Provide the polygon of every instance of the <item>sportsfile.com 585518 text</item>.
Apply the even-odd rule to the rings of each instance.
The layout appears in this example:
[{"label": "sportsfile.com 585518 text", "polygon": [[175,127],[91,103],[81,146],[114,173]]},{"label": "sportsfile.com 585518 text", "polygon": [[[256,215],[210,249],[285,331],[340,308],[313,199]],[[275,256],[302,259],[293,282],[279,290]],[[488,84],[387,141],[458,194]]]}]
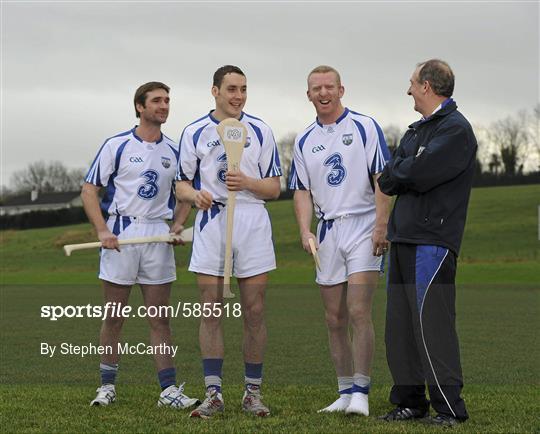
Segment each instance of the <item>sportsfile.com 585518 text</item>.
[{"label": "sportsfile.com 585518 text", "polygon": [[120,317],[127,318],[132,317],[149,318],[170,317],[174,318],[181,317],[185,318],[214,317],[238,318],[242,315],[240,303],[200,303],[184,302],[178,301],[176,305],[164,306],[141,306],[135,307],[115,302],[108,302],[104,305],[69,305],[65,306],[57,305],[47,305],[41,306],[40,318],[45,318],[51,321],[56,321],[61,318],[100,318],[103,320],[113,317]]}]

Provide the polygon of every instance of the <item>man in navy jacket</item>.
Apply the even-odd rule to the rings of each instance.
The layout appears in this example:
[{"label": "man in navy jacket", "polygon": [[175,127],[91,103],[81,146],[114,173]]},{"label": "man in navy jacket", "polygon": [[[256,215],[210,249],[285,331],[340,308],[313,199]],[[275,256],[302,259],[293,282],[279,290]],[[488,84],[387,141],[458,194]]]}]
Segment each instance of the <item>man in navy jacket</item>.
[{"label": "man in navy jacket", "polygon": [[397,407],[381,418],[389,422],[428,417],[430,403],[426,397],[425,384],[427,383],[432,406],[438,415],[425,420],[436,425],[452,426],[469,418],[461,395],[463,384],[458,341],[455,325],[455,284],[456,260],[462,239],[473,176],[477,144],[471,125],[457,109],[457,105],[451,98],[454,86],[454,74],[447,63],[435,58],[418,64],[411,78],[408,93],[414,100],[414,109],[422,114],[422,119],[410,125],[392,159],[387,165],[378,181],[381,192],[397,196],[388,226],[388,239],[392,242],[389,267],[385,342],[388,362],[394,381],[389,401]]}]

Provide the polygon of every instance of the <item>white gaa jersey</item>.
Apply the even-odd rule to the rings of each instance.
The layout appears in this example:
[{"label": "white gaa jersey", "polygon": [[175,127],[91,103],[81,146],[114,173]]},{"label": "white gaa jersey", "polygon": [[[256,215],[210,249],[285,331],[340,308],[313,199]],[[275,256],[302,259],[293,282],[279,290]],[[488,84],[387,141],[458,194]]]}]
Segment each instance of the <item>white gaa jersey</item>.
[{"label": "white gaa jersey", "polygon": [[176,143],[162,134],[161,139],[156,142],[146,142],[137,136],[134,129],[117,135],[106,140],[99,151],[85,179],[86,182],[99,186],[106,186],[106,191],[101,203],[102,210],[110,215],[141,217],[149,219],[172,219],[176,201],[173,190],[179,151]]},{"label": "white gaa jersey", "polygon": [[346,109],[334,124],[323,125],[317,120],[296,137],[294,148],[294,156],[289,179],[289,189],[310,190],[313,197],[315,213],[319,219],[330,220],[345,215],[358,215],[375,211],[374,184],[372,176],[382,171],[389,157],[389,152],[381,129],[373,118]]},{"label": "white gaa jersey", "polygon": [[[193,181],[193,187],[197,190],[205,190],[211,193],[214,201],[225,203],[227,198],[228,192],[225,182],[225,174],[227,170],[227,161],[224,147],[220,140],[216,127],[220,123],[210,113],[192,123],[185,128],[180,139],[180,155],[176,180]],[[282,175],[277,147],[270,127],[261,120],[243,112],[240,119],[247,129],[247,140],[240,163],[240,170],[247,176],[258,179]],[[237,192],[236,197],[237,203],[258,203],[263,204],[264,202],[249,191],[245,190]]]}]

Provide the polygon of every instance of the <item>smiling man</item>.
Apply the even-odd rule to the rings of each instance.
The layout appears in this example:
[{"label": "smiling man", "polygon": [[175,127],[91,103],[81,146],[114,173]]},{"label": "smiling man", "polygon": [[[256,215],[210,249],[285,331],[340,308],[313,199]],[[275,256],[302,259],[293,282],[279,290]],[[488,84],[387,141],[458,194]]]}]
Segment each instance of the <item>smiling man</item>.
[{"label": "smiling man", "polygon": [[[100,149],[86,177],[81,196],[86,214],[93,225],[102,244],[99,278],[102,279],[105,304],[127,305],[131,289],[134,284],[140,285],[146,307],[168,306],[171,292],[171,284],[176,278],[176,270],[172,245],[161,243],[123,246],[120,251],[118,240],[146,236],[161,235],[169,232],[180,233],[185,214],[189,213],[189,207],[177,205],[173,191],[178,153],[177,144],[161,133],[161,126],[168,119],[170,99],[168,86],[159,82],[149,82],[139,87],[135,92],[134,103],[136,117],[140,120],[139,125],[130,130],[107,139]],[[101,384],[91,405],[102,406],[112,403],[116,398],[115,381],[118,369],[119,356],[118,345],[124,317],[116,313],[103,320],[100,335],[100,345],[113,347],[112,353],[102,355],[100,364]],[[187,408],[199,401],[183,395],[183,387],[176,387],[176,371],[171,354],[157,351],[154,356],[162,391],[157,404],[178,408]],[[171,332],[168,316],[164,316],[149,317],[151,346],[158,348],[163,345],[171,346]],[[100,205],[98,194],[102,186],[107,188]],[[173,223],[170,228],[165,221],[172,219]],[[110,217],[105,222],[102,212]]]},{"label": "smiling man", "polygon": [[[458,254],[463,234],[474,171],[477,143],[471,125],[459,111],[452,97],[454,86],[454,74],[447,63],[437,58],[418,64],[412,75],[407,93],[414,99],[414,110],[421,114],[422,118],[410,125],[393,156],[378,181],[382,191],[389,195],[397,195],[388,228],[388,238],[392,243],[389,268],[386,321],[386,344],[387,360],[394,382],[390,395],[390,402],[397,406],[381,418],[388,422],[421,419],[436,425],[453,426],[468,419],[465,403],[461,396],[463,381],[455,322],[455,278]],[[428,419],[430,403],[438,414]],[[428,386],[431,403],[426,398],[426,382]]]},{"label": "smiling man", "polygon": [[[201,295],[201,303],[219,307],[223,301],[223,285],[227,198],[228,190],[237,191],[233,235],[233,275],[237,277],[241,296],[244,337],[243,344],[245,375],[245,388],[242,404],[243,411],[259,416],[266,416],[271,413],[261,400],[263,359],[267,336],[264,314],[264,300],[269,271],[276,268],[270,220],[263,201],[279,197],[281,171],[277,147],[270,127],[261,120],[243,112],[247,97],[246,77],[240,68],[227,64],[215,71],[211,93],[215,100],[215,109],[186,127],[182,134],[176,188],[177,196],[181,201],[193,204],[199,209],[195,220],[193,249],[189,269],[196,273]],[[191,413],[192,417],[209,418],[225,409],[221,389],[224,352],[223,329],[221,318],[213,308],[211,317],[202,316],[199,335],[206,391],[206,400]],[[244,124],[248,132],[248,139],[244,149],[239,172],[228,172],[225,150],[215,127],[225,118],[235,118]]]},{"label": "smiling man", "polygon": [[[369,415],[368,397],[374,338],[371,316],[372,300],[382,262],[381,257],[387,248],[386,231],[390,199],[379,191],[376,180],[383,169],[389,154],[382,131],[374,119],[345,108],[341,102],[344,92],[339,73],[330,66],[319,66],[309,73],[307,95],[317,114],[317,120],[296,137],[289,187],[295,190],[294,198],[295,210],[303,248],[310,253],[309,240],[313,239],[318,246],[321,266],[316,278],[324,305],[331,354],[337,375],[339,398],[320,412],[342,412]],[[313,205],[318,219],[317,237],[310,230]],[[349,325],[352,330],[352,339],[349,338]]]}]

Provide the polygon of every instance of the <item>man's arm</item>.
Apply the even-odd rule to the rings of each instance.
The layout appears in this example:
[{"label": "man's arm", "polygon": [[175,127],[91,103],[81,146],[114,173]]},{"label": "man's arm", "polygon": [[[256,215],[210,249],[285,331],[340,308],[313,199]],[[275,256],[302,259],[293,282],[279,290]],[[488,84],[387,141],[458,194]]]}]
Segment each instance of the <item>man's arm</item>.
[{"label": "man's arm", "polygon": [[381,174],[373,175],[375,190],[376,220],[374,230],[372,235],[373,251],[373,256],[381,256],[388,247],[388,241],[386,240],[388,219],[389,218],[390,204],[391,198],[382,192],[379,187],[377,181]]},{"label": "man's arm", "polygon": [[302,245],[305,251],[311,254],[311,250],[309,244],[309,239],[311,238],[315,241],[315,245],[318,247],[316,237],[311,231],[311,225],[313,209],[313,205],[310,190],[296,190],[294,194],[294,205],[297,223],[299,227]]},{"label": "man's arm", "polygon": [[102,244],[104,248],[111,249],[115,249],[119,251],[118,239],[108,228],[101,212],[98,194],[100,187],[86,182],[82,187],[81,196],[85,212],[90,222],[94,227],[99,240]]},{"label": "man's arm", "polygon": [[[191,209],[191,204],[183,202],[181,202],[176,198],[176,202],[173,219],[172,223],[170,227],[170,232],[179,235],[184,229],[184,222],[188,219]],[[181,245],[185,244],[182,240],[170,242],[170,244],[175,245]]]},{"label": "man's arm", "polygon": [[280,196],[280,180],[279,176],[263,178],[264,179],[257,179],[249,177],[240,171],[236,172],[227,172],[226,177],[226,182],[227,188],[231,191],[238,191],[247,190],[254,194],[257,197],[263,200],[276,199]]},{"label": "man's arm", "polygon": [[441,129],[431,141],[425,145],[425,149],[418,155],[405,157],[396,156],[392,162],[390,169],[390,176],[393,181],[411,190],[422,193],[431,189],[456,177],[467,167],[476,150],[476,146],[470,139],[468,131],[463,127],[455,125]]},{"label": "man's arm", "polygon": [[[213,198],[211,194],[204,190],[197,190],[192,187],[192,181],[181,181],[177,180],[175,184],[175,192],[177,200],[183,203],[187,206],[193,204],[198,208],[203,210],[207,210],[211,207]],[[187,212],[185,210],[178,212]]]}]

